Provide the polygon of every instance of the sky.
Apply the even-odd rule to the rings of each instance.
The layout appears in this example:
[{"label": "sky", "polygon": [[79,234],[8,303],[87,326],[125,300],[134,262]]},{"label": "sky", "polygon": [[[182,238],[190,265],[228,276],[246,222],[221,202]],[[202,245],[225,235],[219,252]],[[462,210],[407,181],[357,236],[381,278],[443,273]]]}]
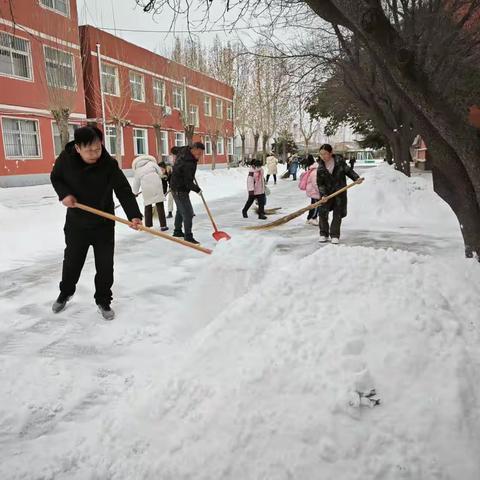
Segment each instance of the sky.
[{"label": "sky", "polygon": [[[163,12],[161,16],[154,16],[150,13],[146,13],[136,4],[135,0],[77,0],[77,5],[80,24],[89,24],[106,30],[126,40],[163,55],[170,51],[174,42],[175,36],[185,40],[189,35],[186,19],[182,17],[177,18],[173,30],[169,32],[172,27],[173,14],[169,11]],[[223,11],[222,2],[212,2],[212,21],[209,25],[209,29],[220,30],[213,32],[200,32],[196,39],[205,44],[211,43],[217,34],[224,41],[231,41],[240,40],[247,44],[252,43],[256,33],[248,26],[246,21],[240,20],[235,31],[227,31],[224,27],[224,22],[219,20]],[[198,8],[191,17],[198,21],[204,17],[204,13]]]}]

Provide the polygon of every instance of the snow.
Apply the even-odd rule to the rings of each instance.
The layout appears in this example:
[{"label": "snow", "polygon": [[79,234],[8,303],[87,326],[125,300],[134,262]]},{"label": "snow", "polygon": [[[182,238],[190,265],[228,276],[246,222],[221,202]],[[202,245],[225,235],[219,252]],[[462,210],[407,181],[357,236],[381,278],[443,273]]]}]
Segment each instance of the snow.
[{"label": "snow", "polygon": [[[0,479],[235,479],[343,479],[477,480],[480,476],[480,405],[477,378],[480,365],[478,314],[480,307],[480,274],[478,263],[464,259],[458,224],[447,206],[431,192],[431,178],[426,173],[408,179],[384,165],[361,171],[367,182],[349,191],[349,214],[342,228],[342,245],[318,245],[318,230],[300,218],[274,230],[254,233],[241,230],[241,226],[258,223],[252,208],[248,221],[240,216],[245,197],[246,169],[199,172],[199,179],[220,228],[232,234],[232,241],[216,244],[213,255],[209,256],[118,226],[113,307],[118,315],[113,322],[103,322],[93,305],[93,260],[89,256],[74,298],[63,313],[54,316],[49,308],[57,293],[63,249],[62,227],[64,211],[54,199],[41,199],[52,194],[49,186],[0,190],[2,224],[1,239],[0,316]],[[291,180],[279,180],[268,200],[268,207],[282,206],[285,214],[306,204],[304,195]],[[212,247],[211,228],[197,196],[194,234],[205,246]],[[375,388],[380,406],[359,405],[358,391],[367,392]]]}]

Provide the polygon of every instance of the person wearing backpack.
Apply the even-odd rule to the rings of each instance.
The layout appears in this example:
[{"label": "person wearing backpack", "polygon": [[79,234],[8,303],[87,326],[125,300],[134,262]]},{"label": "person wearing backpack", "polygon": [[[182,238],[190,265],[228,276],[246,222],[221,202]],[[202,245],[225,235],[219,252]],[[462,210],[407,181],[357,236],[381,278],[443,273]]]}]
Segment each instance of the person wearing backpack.
[{"label": "person wearing backpack", "polygon": [[258,218],[263,220],[267,219],[264,209],[266,203],[265,184],[264,174],[261,160],[253,160],[248,175],[247,179],[248,199],[242,211],[243,218],[248,218],[248,210],[252,205],[256,199],[258,203]]},{"label": "person wearing backpack", "polygon": [[[318,202],[320,198],[317,182],[316,173],[318,166],[313,156],[310,153],[305,161],[307,170],[300,175],[299,188],[305,191],[307,196],[311,199],[311,204]],[[309,209],[306,223],[311,225],[318,226],[318,207],[310,210]]]}]

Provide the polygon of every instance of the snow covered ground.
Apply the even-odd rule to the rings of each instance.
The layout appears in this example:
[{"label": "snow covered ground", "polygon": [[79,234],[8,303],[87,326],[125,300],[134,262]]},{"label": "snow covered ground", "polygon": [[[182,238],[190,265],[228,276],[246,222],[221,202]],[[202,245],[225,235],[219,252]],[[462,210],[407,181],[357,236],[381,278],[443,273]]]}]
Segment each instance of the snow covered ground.
[{"label": "snow covered ground", "polygon": [[[64,312],[54,316],[49,308],[56,297],[63,253],[63,207],[59,206],[49,186],[0,190],[0,479],[39,479],[284,480],[446,479],[478,480],[480,476],[480,409],[478,379],[479,364],[480,270],[477,262],[465,260],[457,223],[450,211],[431,191],[430,178],[425,173],[409,180],[384,165],[363,171],[367,182],[352,189],[340,247],[317,244],[318,228],[306,225],[304,218],[267,232],[245,232],[239,227],[259,222],[252,213],[247,221],[239,214],[245,200],[245,170],[199,172],[199,179],[221,229],[230,232],[233,241],[217,244],[211,257],[118,225],[114,295],[115,322],[107,323],[100,319],[93,303],[93,259],[89,256],[76,294]],[[305,205],[305,196],[291,180],[279,180],[267,202],[269,207],[282,206],[284,214]],[[214,247],[208,220],[197,197],[194,235],[206,246]],[[374,389],[381,404],[372,408],[356,394]]]}]

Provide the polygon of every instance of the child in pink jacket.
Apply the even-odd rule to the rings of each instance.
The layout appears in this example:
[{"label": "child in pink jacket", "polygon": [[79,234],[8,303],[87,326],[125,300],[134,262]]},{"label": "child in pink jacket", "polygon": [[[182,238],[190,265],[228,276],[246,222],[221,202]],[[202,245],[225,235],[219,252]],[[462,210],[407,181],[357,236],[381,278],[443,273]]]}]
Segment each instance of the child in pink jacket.
[{"label": "child in pink jacket", "polygon": [[242,211],[243,218],[248,218],[247,212],[255,200],[257,200],[259,209],[258,211],[259,219],[266,219],[264,208],[266,203],[265,186],[264,173],[261,160],[254,160],[249,171],[247,179],[248,199]]},{"label": "child in pink jacket", "polygon": [[[306,188],[306,194],[311,200],[311,204],[318,202],[320,198],[320,195],[317,183],[317,171],[318,165],[312,155],[308,155],[306,164],[307,166],[307,172],[308,178]],[[307,223],[313,225],[318,226],[318,208],[316,208],[308,211]]]}]

